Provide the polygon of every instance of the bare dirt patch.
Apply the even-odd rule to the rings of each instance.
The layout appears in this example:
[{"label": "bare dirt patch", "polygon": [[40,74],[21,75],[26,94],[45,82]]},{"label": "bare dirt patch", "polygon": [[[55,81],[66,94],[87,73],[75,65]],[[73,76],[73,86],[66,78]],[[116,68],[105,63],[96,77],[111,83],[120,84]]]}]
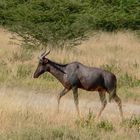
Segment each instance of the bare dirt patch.
[{"label": "bare dirt patch", "polygon": [[[58,117],[59,116],[61,121],[61,119],[67,121],[71,118],[71,119],[77,117],[74,102],[72,97],[67,97],[67,96],[62,98],[60,106],[60,114],[58,115],[56,111],[57,107],[57,100],[56,98],[58,91],[50,91],[46,91],[46,94],[34,94],[37,92],[33,91],[29,91],[16,89],[4,89],[4,88],[0,90],[0,101],[1,111],[7,111],[7,113],[16,111],[20,111],[23,112],[28,110],[29,111],[36,113],[42,113],[43,116],[45,116],[51,121]],[[93,115],[97,115],[96,114],[99,110],[101,105],[100,101],[96,100],[98,99],[92,100],[87,97],[87,99],[79,99],[80,104],[79,104],[82,116],[84,117],[88,115],[89,111],[93,113]],[[101,117],[101,119],[116,120],[120,120],[118,107],[113,101],[112,103],[108,103],[108,104],[103,113]],[[140,115],[140,105],[136,104],[132,104],[123,102],[123,106],[124,116],[126,118],[133,116],[133,115],[138,116]]]}]

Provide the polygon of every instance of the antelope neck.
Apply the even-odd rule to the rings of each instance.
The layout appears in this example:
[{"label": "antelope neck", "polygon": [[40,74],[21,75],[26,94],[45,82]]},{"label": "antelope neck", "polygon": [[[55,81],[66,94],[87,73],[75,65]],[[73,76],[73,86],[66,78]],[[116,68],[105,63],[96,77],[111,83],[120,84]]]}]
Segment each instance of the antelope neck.
[{"label": "antelope neck", "polygon": [[52,75],[58,79],[62,84],[63,82],[63,77],[65,73],[66,75],[65,71],[67,64],[63,65],[49,60],[48,62],[50,70],[49,71]]}]

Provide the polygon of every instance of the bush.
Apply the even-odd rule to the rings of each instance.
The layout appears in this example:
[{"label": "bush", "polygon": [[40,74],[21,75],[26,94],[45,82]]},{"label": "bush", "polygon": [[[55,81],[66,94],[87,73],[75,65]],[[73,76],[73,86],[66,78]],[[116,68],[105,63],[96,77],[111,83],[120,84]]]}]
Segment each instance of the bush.
[{"label": "bush", "polygon": [[133,128],[137,130],[139,133],[140,131],[140,117],[133,116],[129,119],[127,119],[122,122],[122,126],[132,129]]},{"label": "bush", "polygon": [[95,124],[94,119],[95,118],[92,113],[92,112],[89,111],[88,116],[85,118],[79,119],[81,120],[76,120],[75,123],[78,127],[86,128],[90,128],[90,129],[94,127],[94,122]]},{"label": "bush", "polygon": [[132,76],[127,73],[120,75],[118,79],[118,87],[122,87],[120,86],[127,87],[135,87],[140,86],[140,80],[139,80],[135,77]]},{"label": "bush", "polygon": [[140,20],[139,16],[140,14],[140,10],[139,0],[98,0],[100,1],[92,0],[69,0],[71,1],[64,0],[58,1],[60,0],[38,0],[34,1],[26,0],[4,0],[0,2],[0,24],[7,27],[21,36],[27,41],[34,43],[36,42],[44,44],[50,44],[54,46],[62,46],[69,42],[75,42],[78,38],[78,40],[83,38],[89,33],[94,30],[101,30],[112,31],[120,29],[125,29],[140,30]]},{"label": "bush", "polygon": [[110,122],[106,121],[101,121],[101,122],[97,124],[97,128],[107,131],[113,131],[113,129],[114,129],[112,124]]}]

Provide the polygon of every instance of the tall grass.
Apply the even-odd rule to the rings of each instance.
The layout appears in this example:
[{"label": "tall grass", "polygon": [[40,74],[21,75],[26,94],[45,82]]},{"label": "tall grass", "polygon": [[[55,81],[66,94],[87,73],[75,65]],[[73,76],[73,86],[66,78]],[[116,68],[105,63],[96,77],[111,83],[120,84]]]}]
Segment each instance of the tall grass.
[{"label": "tall grass", "polygon": [[[0,112],[0,130],[1,128],[0,135],[2,140],[8,140],[6,139],[17,140],[27,140],[25,139],[35,140],[50,139],[48,140],[58,139],[63,140],[67,139],[74,140],[78,140],[82,139],[83,140],[102,139],[106,140],[110,139],[117,140],[115,139],[125,140],[129,140],[134,139],[139,140],[140,136],[140,116],[128,116],[123,122],[119,121],[118,116],[111,120],[111,116],[107,117],[107,118],[100,121],[94,121],[94,114],[90,112],[85,114],[85,111],[83,118],[78,118],[75,114],[72,106],[67,101],[61,104],[61,113],[57,114],[55,109],[56,107],[56,102],[51,95],[44,96],[43,94],[34,94],[33,90],[27,92],[26,90],[9,89],[9,90],[4,88],[0,90],[0,107],[1,105]],[[83,104],[83,101],[80,103]],[[69,111],[66,110],[69,109]]]}]

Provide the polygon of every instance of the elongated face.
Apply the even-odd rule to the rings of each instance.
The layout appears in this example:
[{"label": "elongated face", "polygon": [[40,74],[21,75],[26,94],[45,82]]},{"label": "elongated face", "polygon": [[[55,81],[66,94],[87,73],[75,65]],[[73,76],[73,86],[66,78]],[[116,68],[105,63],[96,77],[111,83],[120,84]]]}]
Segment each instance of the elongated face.
[{"label": "elongated face", "polygon": [[46,51],[42,53],[39,57],[39,63],[37,67],[35,72],[34,73],[33,77],[36,78],[37,78],[46,71],[50,70],[49,69],[48,64],[49,60],[44,56],[47,56],[50,52],[49,50],[46,54]]},{"label": "elongated face", "polygon": [[34,73],[33,77],[36,78],[37,78],[46,71],[48,70],[47,63],[48,63],[48,59],[44,57],[45,58],[40,59],[39,62],[39,63]]}]

